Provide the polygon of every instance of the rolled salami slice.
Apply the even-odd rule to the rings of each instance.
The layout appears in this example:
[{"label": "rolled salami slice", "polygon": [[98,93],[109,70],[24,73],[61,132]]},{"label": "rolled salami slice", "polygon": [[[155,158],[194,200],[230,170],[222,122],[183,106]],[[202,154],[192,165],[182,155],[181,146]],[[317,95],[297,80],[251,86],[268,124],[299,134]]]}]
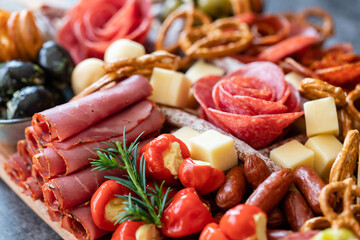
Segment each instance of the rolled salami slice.
[{"label": "rolled salami slice", "polygon": [[64,215],[61,220],[61,227],[65,229],[74,235],[78,239],[88,239],[90,240],[97,239],[105,235],[110,232],[102,230],[96,226],[92,219],[91,213],[90,206],[79,206]]},{"label": "rolled salami slice", "polygon": [[121,176],[127,172],[125,170],[115,169],[108,170],[102,171],[92,171],[91,167],[86,169],[72,174],[68,176],[64,176],[52,179],[48,182],[44,184],[42,189],[44,196],[45,203],[50,209],[63,211],[68,210],[90,199],[100,185],[107,179],[104,177],[108,175],[113,176]]},{"label": "rolled salami slice", "polygon": [[257,149],[267,146],[280,136],[284,134],[284,129],[304,114],[300,111],[300,96],[297,90],[287,84],[282,71],[277,65],[269,62],[254,62],[244,65],[241,69],[223,77],[211,76],[200,79],[194,84],[193,88],[195,97],[200,104],[202,108],[203,117],[215,125],[230,133]]},{"label": "rolled salami slice", "polygon": [[[33,162],[37,167],[42,175],[49,178],[64,173],[67,175],[87,166],[90,163],[89,158],[96,158],[97,154],[95,148],[106,148],[107,145],[101,141],[99,142],[91,142],[77,145],[70,149],[59,149],[52,147],[45,148],[38,154],[34,155]],[[144,139],[161,129],[164,119],[162,115],[157,108],[153,108],[148,118],[142,121],[132,130],[126,133],[127,142],[129,143],[133,141],[143,132],[141,139]],[[120,136],[107,139],[105,141],[123,141],[122,133]],[[120,126],[121,122],[119,122]]]},{"label": "rolled salami slice", "polygon": [[31,197],[34,201],[37,200],[43,200],[43,195],[41,187],[38,185],[37,180],[33,177],[31,176],[26,179],[26,180],[21,182],[20,185],[24,190],[23,193],[26,195]]},{"label": "rolled salami slice", "polygon": [[10,158],[8,161],[4,162],[4,169],[5,171],[15,183],[19,184],[22,181],[26,180],[31,174],[31,167],[30,165],[25,163],[26,161],[21,159],[20,155],[18,153],[14,153]]},{"label": "rolled salami slice", "polygon": [[141,76],[137,75],[129,78],[106,90],[99,91],[74,101],[63,104],[39,113],[34,114],[32,121],[32,125],[37,135],[41,138],[47,141],[62,141],[81,132],[85,129],[115,113],[133,104],[134,103],[144,99],[151,94],[152,89],[147,79]]}]

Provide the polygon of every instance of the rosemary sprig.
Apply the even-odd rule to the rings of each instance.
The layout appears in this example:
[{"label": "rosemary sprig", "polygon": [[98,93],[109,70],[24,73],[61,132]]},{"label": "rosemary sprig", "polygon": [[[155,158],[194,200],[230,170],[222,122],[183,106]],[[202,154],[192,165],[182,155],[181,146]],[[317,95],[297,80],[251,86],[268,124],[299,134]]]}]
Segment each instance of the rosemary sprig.
[{"label": "rosemary sprig", "polygon": [[141,156],[139,169],[136,161],[138,157],[137,150],[139,143],[138,141],[142,134],[140,134],[127,148],[125,130],[124,129],[122,142],[112,142],[112,141],[105,143],[110,147],[106,149],[97,149],[97,154],[100,159],[92,159],[91,165],[94,167],[93,170],[105,170],[117,168],[126,170],[128,174],[123,178],[111,176],[106,176],[106,178],[115,180],[119,183],[133,191],[138,196],[126,195],[116,195],[116,196],[125,200],[124,202],[125,206],[123,212],[119,214],[117,223],[121,223],[128,220],[139,221],[144,221],[152,223],[158,227],[162,226],[160,219],[165,208],[170,201],[168,195],[171,190],[169,187],[163,195],[162,193],[164,182],[162,182],[160,186],[154,182],[155,190],[146,186],[146,182],[145,166],[146,160],[143,155]]}]

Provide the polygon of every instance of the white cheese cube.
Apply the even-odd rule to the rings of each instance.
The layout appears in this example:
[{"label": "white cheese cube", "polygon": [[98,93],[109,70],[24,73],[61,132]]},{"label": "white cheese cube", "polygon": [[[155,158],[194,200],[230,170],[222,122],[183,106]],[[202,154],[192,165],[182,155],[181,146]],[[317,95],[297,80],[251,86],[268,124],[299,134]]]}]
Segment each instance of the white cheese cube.
[{"label": "white cheese cube", "polygon": [[191,155],[191,145],[189,140],[193,137],[200,135],[200,133],[193,129],[189,127],[185,126],[186,127],[182,127],[174,132],[172,134],[179,139],[185,143],[189,150]]},{"label": "white cheese cube", "polygon": [[293,140],[281,146],[272,150],[270,153],[270,159],[279,164],[281,167],[286,168],[291,168],[293,172],[294,171],[296,167],[300,166],[301,165],[306,165],[312,167],[313,167],[314,161],[314,152],[306,147],[296,140]]},{"label": "white cheese cube", "polygon": [[104,56],[104,61],[109,62],[117,60],[123,58],[130,58],[139,57],[145,54],[145,49],[143,45],[137,42],[129,40],[130,39],[120,39],[118,40],[113,42],[106,50]]},{"label": "white cheese cube", "polygon": [[304,108],[306,128],[307,137],[311,137],[316,135],[325,134],[332,134],[336,136],[339,134],[339,127],[335,102],[333,97],[329,97],[323,98],[317,100],[309,101],[304,104]]},{"label": "white cheese cube", "polygon": [[234,140],[230,137],[220,133],[214,130],[209,130],[193,138],[189,139],[192,153],[192,157],[199,160],[208,162],[212,167],[220,169],[224,171],[238,165],[237,153],[234,147]]},{"label": "white cheese cube", "polygon": [[158,103],[171,106],[178,107],[185,107],[187,102],[190,88],[190,81],[186,78],[184,74],[179,72],[174,71],[160,68],[154,68],[150,81],[153,89],[152,96],[151,94],[150,99]]},{"label": "white cheese cube", "polygon": [[225,70],[212,64],[207,63],[202,60],[199,60],[189,68],[185,74],[189,80],[193,83],[194,83],[201,78],[210,75],[214,75],[221,76],[225,74]]},{"label": "white cheese cube", "polygon": [[342,144],[335,136],[331,135],[321,135],[309,138],[305,145],[314,152],[314,170],[323,178],[328,180],[329,176],[330,170],[338,154],[342,148]]},{"label": "white cheese cube", "polygon": [[289,83],[295,88],[298,90],[301,88],[301,82],[304,78],[305,77],[295,72],[289,72],[289,73],[285,75],[285,81]]}]

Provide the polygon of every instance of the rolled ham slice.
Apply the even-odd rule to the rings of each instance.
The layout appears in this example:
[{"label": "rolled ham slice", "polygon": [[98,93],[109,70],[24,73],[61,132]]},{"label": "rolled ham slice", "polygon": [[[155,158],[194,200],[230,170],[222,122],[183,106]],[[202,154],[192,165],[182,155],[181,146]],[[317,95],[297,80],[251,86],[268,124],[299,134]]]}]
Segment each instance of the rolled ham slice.
[{"label": "rolled ham slice", "polygon": [[[67,175],[87,166],[90,163],[89,158],[97,158],[97,154],[95,148],[105,148],[108,146],[102,142],[92,142],[78,145],[70,149],[58,149],[51,147],[46,148],[38,154],[34,155],[33,162],[43,176],[50,178],[63,173]],[[143,132],[142,139],[144,139],[161,129],[164,119],[162,115],[157,108],[153,108],[148,118],[142,121],[133,129],[126,134],[127,142],[129,143],[133,141]],[[107,139],[107,141],[123,141],[122,133],[120,136]]]},{"label": "rolled ham slice", "polygon": [[87,96],[81,98],[77,100],[66,103],[44,111],[39,113],[34,114],[32,121],[32,125],[37,135],[47,141],[62,141],[81,132],[90,126],[127,107],[145,98],[151,94],[152,89],[147,79],[139,75],[136,75],[129,78],[108,89],[96,92]]},{"label": "rolled ham slice", "polygon": [[48,182],[44,184],[42,189],[44,196],[45,203],[50,209],[63,211],[68,210],[90,199],[100,185],[106,180],[105,176],[121,176],[125,174],[126,170],[114,169],[102,171],[93,171],[91,167],[88,168],[68,176],[59,177],[52,179]]},{"label": "rolled ham slice", "polygon": [[23,193],[26,195],[31,197],[34,201],[37,200],[43,200],[43,195],[41,187],[38,185],[37,180],[33,177],[31,176],[26,179],[26,180],[21,182],[20,185],[24,190]]},{"label": "rolled ham slice", "polygon": [[31,174],[31,166],[25,163],[26,161],[21,159],[23,158],[17,153],[14,153],[10,158],[8,161],[4,162],[4,169],[5,171],[15,183],[19,184],[22,181],[26,180]]},{"label": "rolled ham slice", "polygon": [[68,213],[64,215],[61,221],[61,227],[65,229],[74,235],[78,239],[91,239],[89,240],[97,239],[109,233],[109,232],[99,229],[95,224],[92,219],[90,208],[90,206],[79,206]]}]

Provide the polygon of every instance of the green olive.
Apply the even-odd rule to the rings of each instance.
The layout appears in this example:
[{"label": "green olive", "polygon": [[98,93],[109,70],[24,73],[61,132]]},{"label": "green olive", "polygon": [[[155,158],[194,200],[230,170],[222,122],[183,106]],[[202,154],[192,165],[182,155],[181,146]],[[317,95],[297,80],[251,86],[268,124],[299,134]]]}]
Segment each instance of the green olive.
[{"label": "green olive", "polygon": [[230,0],[198,0],[197,3],[199,10],[200,10],[208,14],[214,18],[217,18],[229,16],[232,14],[232,6]]},{"label": "green olive", "polygon": [[333,229],[329,228],[322,231],[313,237],[311,240],[355,240],[357,239],[353,232],[349,230],[344,228],[340,229]]}]

